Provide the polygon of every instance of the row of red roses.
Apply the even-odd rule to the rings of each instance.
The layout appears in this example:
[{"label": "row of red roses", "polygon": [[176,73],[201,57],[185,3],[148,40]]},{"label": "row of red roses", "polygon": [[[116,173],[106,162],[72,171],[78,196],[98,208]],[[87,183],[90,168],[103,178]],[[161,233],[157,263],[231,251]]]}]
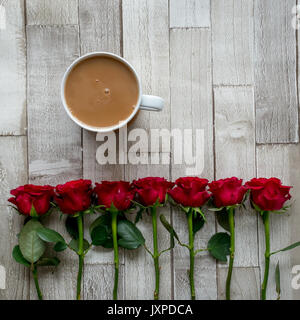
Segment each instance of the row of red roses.
[{"label": "row of red roses", "polygon": [[[20,213],[33,216],[46,214],[49,210],[53,199],[57,204],[62,212],[66,214],[74,214],[81,211],[87,210],[90,206],[92,201],[93,195],[97,195],[97,203],[110,208],[112,202],[119,211],[123,211],[129,208],[133,203],[135,196],[140,203],[145,206],[151,206],[159,199],[160,204],[164,202],[167,192],[177,203],[187,207],[202,207],[210,198],[213,194],[214,204],[217,208],[229,206],[241,203],[248,188],[252,190],[251,197],[252,201],[263,211],[272,211],[281,209],[286,200],[290,199],[289,191],[291,187],[283,186],[278,178],[267,179],[263,178],[257,179],[255,178],[243,185],[241,180],[234,177],[233,178],[223,179],[209,183],[207,179],[202,179],[195,177],[178,178],[175,183],[169,182],[163,178],[145,178],[133,181],[133,183],[122,181],[113,182],[105,181],[101,183],[97,183],[93,190],[91,180],[80,180],[68,182],[55,188],[49,185],[43,186],[29,185],[21,186],[11,191],[13,197],[7,200],[16,205]],[[206,189],[208,184],[210,193]],[[176,184],[175,188],[171,188]]]},{"label": "row of red roses", "polygon": [[[26,185],[11,191],[14,197],[9,199],[18,209],[22,214],[37,218],[49,212],[53,199],[63,213],[77,217],[78,227],[82,234],[76,247],[80,266],[78,276],[77,297],[80,298],[81,273],[84,256],[88,249],[84,249],[84,242],[82,228],[83,214],[102,208],[110,213],[111,217],[112,234],[116,268],[115,277],[114,298],[117,298],[118,256],[117,221],[119,215],[137,204],[142,210],[148,210],[152,217],[153,227],[153,244],[154,252],[150,253],[154,260],[156,279],[154,298],[158,300],[159,290],[159,257],[157,241],[156,207],[164,205],[167,193],[181,207],[186,214],[188,220],[189,234],[189,244],[185,245],[181,243],[174,229],[161,216],[161,220],[171,235],[177,239],[180,245],[187,247],[190,252],[190,275],[191,297],[195,299],[194,276],[194,257],[198,250],[194,251],[194,234],[204,225],[205,217],[201,208],[210,201],[214,207],[213,211],[220,211],[226,217],[230,234],[230,250],[226,253],[230,255],[229,269],[226,284],[226,297],[230,300],[230,286],[234,254],[234,210],[243,203],[247,190],[251,190],[251,201],[256,210],[263,215],[265,226],[268,221],[265,217],[272,211],[281,210],[286,200],[290,199],[289,191],[291,187],[283,186],[280,180],[275,178],[267,179],[263,178],[257,179],[255,178],[243,185],[242,180],[234,177],[215,181],[208,183],[207,179],[192,177],[179,178],[173,183],[161,178],[150,177],[136,180],[131,183],[123,181],[112,182],[104,181],[93,188],[90,180],[83,180],[71,181],[57,187]],[[49,240],[49,228],[41,235],[43,239]],[[265,298],[267,275],[262,288],[262,297]],[[268,269],[269,257],[266,257],[266,267]],[[134,229],[138,235],[139,229]],[[219,237],[216,241],[220,241]]]}]

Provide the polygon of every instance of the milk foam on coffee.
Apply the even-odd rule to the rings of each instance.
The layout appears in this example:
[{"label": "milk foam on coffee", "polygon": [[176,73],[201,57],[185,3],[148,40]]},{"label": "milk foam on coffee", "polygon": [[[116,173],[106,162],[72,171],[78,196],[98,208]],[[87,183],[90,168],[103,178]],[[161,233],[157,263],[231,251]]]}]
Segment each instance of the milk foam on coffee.
[{"label": "milk foam on coffee", "polygon": [[97,56],[81,61],[72,69],[67,78],[65,86],[65,99],[68,107],[73,116],[85,124],[94,127],[108,127],[116,125],[121,121],[126,120],[132,113],[137,105],[139,94],[139,88],[137,80],[132,71],[123,63],[111,57]]}]

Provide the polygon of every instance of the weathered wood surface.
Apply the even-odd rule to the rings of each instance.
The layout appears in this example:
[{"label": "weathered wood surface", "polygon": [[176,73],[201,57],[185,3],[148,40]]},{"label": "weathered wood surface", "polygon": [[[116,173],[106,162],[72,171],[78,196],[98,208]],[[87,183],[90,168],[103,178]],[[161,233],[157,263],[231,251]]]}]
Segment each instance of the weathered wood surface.
[{"label": "weathered wood surface", "polygon": [[[212,102],[211,49],[210,40],[211,34],[209,30],[189,29],[172,29],[170,39],[170,75],[171,81],[170,85],[171,91],[171,128],[192,129],[194,140],[196,135],[195,132],[200,129],[204,130],[204,139],[205,143],[203,147],[205,151],[204,162],[204,167],[199,169],[198,175],[212,180],[214,175],[213,150],[213,113]],[[216,272],[216,264],[214,260],[209,257],[201,255],[196,258],[196,295],[197,299],[216,299],[217,295]],[[190,299],[190,295],[188,275],[189,265],[189,254],[188,249],[177,246],[174,250],[174,299]],[[215,231],[214,215],[207,211],[207,224],[197,234],[195,240],[195,244],[198,249],[205,247],[210,237]],[[187,223],[185,213],[174,208],[173,213],[173,225],[180,238],[184,243],[188,243]],[[189,166],[184,165],[172,165],[172,180],[187,175],[186,168]],[[201,142],[192,141],[193,148]],[[183,58],[182,48],[186,48]],[[191,142],[184,140],[185,144]]]},{"label": "weathered wood surface", "polygon": [[194,28],[199,27],[210,27],[210,0],[170,0],[170,28],[186,28],[190,27]]},{"label": "weathered wood surface", "polygon": [[[299,225],[300,151],[298,142],[297,51],[297,38],[291,22],[295,0],[169,0],[0,0],[0,111],[0,207],[5,217],[0,234],[1,245],[0,264],[6,268],[6,290],[0,289],[0,299],[37,299],[30,275],[24,268],[12,261],[11,254],[22,220],[6,206],[9,190],[27,182],[52,185],[83,177],[96,181],[107,180],[134,179],[145,176],[162,176],[174,180],[189,173],[193,165],[149,164],[101,165],[96,162],[96,151],[103,141],[103,136],[80,129],[66,116],[60,101],[60,81],[67,66],[78,56],[93,51],[110,51],[124,56],[135,68],[141,78],[143,93],[157,95],[165,98],[166,106],[162,113],[140,112],[129,125],[128,132],[133,128],[158,129],[193,129],[192,142],[195,151],[195,129],[204,129],[204,169],[201,176],[211,179],[238,176],[246,180],[256,176],[278,176],[287,184],[293,185],[292,196],[296,200],[287,216],[271,216],[272,232],[272,249],[278,249],[299,240]],[[236,214],[236,266],[233,273],[232,299],[258,299],[264,263],[263,258],[264,238],[260,218],[250,209]],[[141,248],[137,251],[121,251],[120,258],[121,265],[119,295],[121,299],[152,299],[154,287],[154,269],[151,257]],[[112,251],[95,248],[87,255],[83,283],[83,298],[88,299],[110,299],[112,295],[113,258]],[[161,257],[161,298],[189,299],[188,268],[188,252],[178,247]],[[53,275],[46,269],[40,274],[40,281],[46,299],[74,299],[77,266],[77,256],[67,252],[59,254],[62,264]],[[227,266],[219,264],[205,254],[196,259],[196,293],[198,299],[223,299]],[[300,291],[291,288],[292,265],[300,265],[300,249],[296,249],[272,257],[268,296],[276,299],[274,284],[274,269],[278,259],[281,265],[282,299],[300,299]],[[174,156],[174,142],[169,150],[141,148],[139,158],[133,152],[128,158],[143,161],[152,158],[168,160]],[[186,222],[183,213],[168,207],[161,211],[173,224],[182,239],[187,240]],[[207,212],[208,224],[197,234],[196,247],[205,247],[209,238],[215,231],[215,220],[212,212]],[[150,219],[146,215],[139,225],[150,248],[152,235]],[[159,222],[161,250],[169,246],[169,238]],[[50,225],[63,233],[64,226],[53,216]]]},{"label": "weathered wood surface", "polygon": [[28,25],[59,25],[78,24],[78,0],[26,0],[26,16]]},{"label": "weathered wood surface", "polygon": [[1,0],[0,5],[0,50],[1,54],[0,59],[0,94],[1,100],[0,135],[24,135],[26,132],[26,57],[25,32],[24,1],[16,0],[5,1]]},{"label": "weathered wood surface", "polygon": [[292,9],[296,4],[296,0],[289,0],[285,1],[277,0],[255,0],[254,3],[255,55],[255,83],[256,117],[256,141],[259,143],[291,143],[299,141],[298,132],[298,104],[296,74],[297,69],[296,62],[296,32],[292,27]]},{"label": "weathered wood surface", "polygon": [[[60,83],[64,72],[67,67],[79,54],[78,31],[78,26],[27,26],[28,56],[28,139],[29,183],[54,185],[82,177],[81,130],[68,117],[64,110],[60,101]],[[41,286],[45,294],[45,298],[52,299],[73,299],[75,292],[76,272],[77,256],[67,251],[62,254],[62,264],[54,274],[43,272]],[[64,233],[64,226],[58,218],[51,219],[53,228]],[[31,297],[35,298],[34,286],[31,290]]]},{"label": "weathered wood surface", "polygon": [[254,45],[253,4],[253,0],[211,0],[212,30],[213,69],[213,75],[214,85],[249,85],[253,84],[253,49]]}]

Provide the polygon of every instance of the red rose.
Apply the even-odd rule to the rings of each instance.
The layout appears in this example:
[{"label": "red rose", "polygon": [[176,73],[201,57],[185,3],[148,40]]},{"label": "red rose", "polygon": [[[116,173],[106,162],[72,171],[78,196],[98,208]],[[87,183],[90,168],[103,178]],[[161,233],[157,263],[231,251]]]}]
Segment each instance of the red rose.
[{"label": "red rose", "polygon": [[43,215],[49,211],[50,207],[50,202],[54,194],[54,188],[48,185],[44,186],[39,186],[29,184],[21,186],[16,189],[9,191],[14,197],[9,198],[8,201],[14,204],[18,208],[19,212],[25,215],[31,215],[32,205],[36,212],[39,216]]},{"label": "red rose", "polygon": [[231,177],[233,178],[222,179],[209,183],[209,191],[211,191],[213,196],[214,203],[218,208],[228,206],[236,205],[241,203],[247,190],[242,184],[243,180],[235,177]]},{"label": "red rose", "polygon": [[201,179],[197,177],[184,177],[176,180],[175,182],[177,186],[173,189],[169,190],[168,193],[173,198],[175,202],[187,207],[200,207],[204,205],[208,200],[210,198],[210,194],[206,190],[208,183],[208,179]]},{"label": "red rose", "polygon": [[64,184],[56,186],[56,191],[55,200],[59,207],[62,212],[68,214],[74,214],[78,212],[86,210],[90,207],[91,203],[91,197],[92,191],[91,184],[91,180],[85,180],[81,179],[79,180],[71,181]]},{"label": "red rose", "polygon": [[163,178],[157,177],[146,177],[148,178],[144,178],[137,180],[133,180],[133,184],[138,195],[138,198],[142,205],[147,206],[151,206],[155,204],[158,199],[161,204],[165,201],[167,191],[174,186],[174,183],[170,182]]},{"label": "red rose", "polygon": [[132,201],[135,193],[131,186],[129,182],[121,181],[110,182],[108,181],[104,181],[100,184],[96,183],[94,190],[97,195],[98,199],[98,204],[104,206],[109,209],[112,203],[119,211],[123,211],[128,209],[132,205]]},{"label": "red rose", "polygon": [[290,186],[284,186],[280,180],[276,178],[272,178],[268,179],[264,178],[254,178],[245,184],[246,187],[251,190],[251,199],[254,204],[258,206],[262,211],[268,211],[281,210],[285,202],[291,198],[291,196],[289,192],[291,188]]}]

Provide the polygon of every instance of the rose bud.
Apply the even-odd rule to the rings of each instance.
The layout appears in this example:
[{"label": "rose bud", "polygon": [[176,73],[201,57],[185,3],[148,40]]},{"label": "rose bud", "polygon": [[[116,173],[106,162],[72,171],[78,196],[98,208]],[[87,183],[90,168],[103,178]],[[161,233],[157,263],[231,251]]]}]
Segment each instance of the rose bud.
[{"label": "rose bud", "polygon": [[27,184],[28,185],[21,186],[15,189],[10,191],[10,192],[14,197],[9,198],[8,201],[14,204],[17,208],[20,213],[24,215],[31,216],[37,216],[35,215],[41,216],[47,213],[51,206],[51,201],[53,197],[54,193],[54,188],[48,185],[42,186]]},{"label": "rose bud", "polygon": [[55,191],[56,192],[55,197],[55,201],[58,205],[61,211],[66,214],[74,214],[86,210],[90,207],[91,203],[92,188],[91,184],[92,184],[91,180],[85,180],[81,179],[79,180],[71,181],[64,184],[56,186]]},{"label": "rose bud", "polygon": [[138,200],[142,205],[147,206],[152,206],[158,201],[163,204],[165,201],[167,191],[174,186],[174,183],[170,182],[163,178],[157,177],[147,177],[138,180],[134,180],[133,183],[138,196]]},{"label": "rose bud", "polygon": [[290,186],[283,186],[281,180],[276,178],[272,178],[268,179],[264,178],[254,178],[248,182],[244,185],[251,190],[251,196],[250,194],[251,201],[263,211],[273,211],[282,209],[283,205],[288,200],[292,198],[289,192],[291,188]]},{"label": "rose bud", "polygon": [[210,198],[210,194],[206,190],[208,183],[208,179],[203,179],[196,177],[183,177],[175,180],[176,187],[168,191],[168,194],[172,197],[174,201],[178,203],[185,207],[200,207],[204,205],[208,200]]},{"label": "rose bud", "polygon": [[247,190],[242,184],[243,180],[235,177],[230,178],[222,179],[209,183],[209,190],[212,194],[214,203],[217,208],[236,205],[241,203]]},{"label": "rose bud", "polygon": [[130,208],[132,201],[134,197],[135,193],[131,186],[129,182],[123,181],[116,181],[112,182],[108,181],[104,181],[101,183],[96,183],[95,186],[94,191],[97,196],[98,200],[98,205],[104,205],[107,209],[111,208],[112,203],[118,211],[124,211]]}]

